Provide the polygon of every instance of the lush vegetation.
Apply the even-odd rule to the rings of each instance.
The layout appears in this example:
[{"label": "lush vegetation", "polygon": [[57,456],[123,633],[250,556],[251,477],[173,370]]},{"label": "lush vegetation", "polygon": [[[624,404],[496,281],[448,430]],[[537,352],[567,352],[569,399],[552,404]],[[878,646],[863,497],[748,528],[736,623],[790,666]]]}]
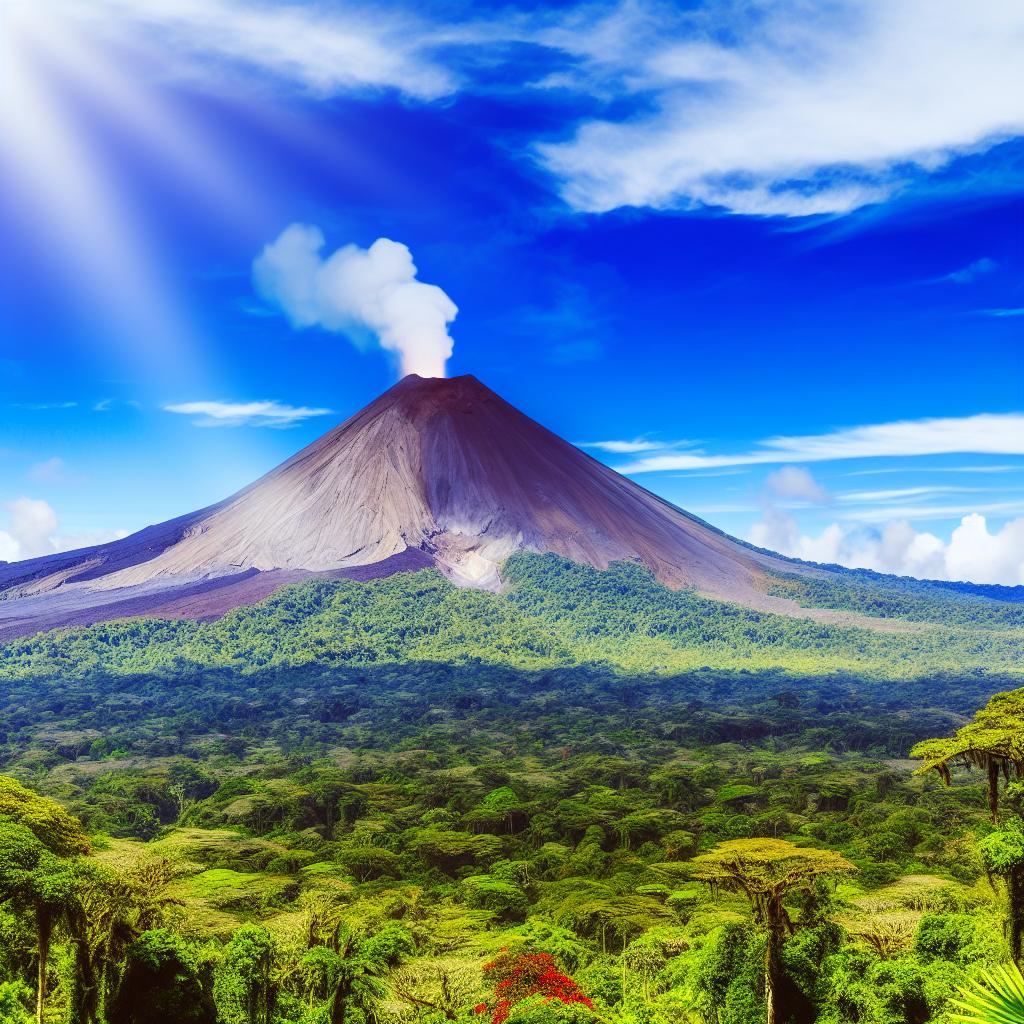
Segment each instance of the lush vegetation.
[{"label": "lush vegetation", "polygon": [[951,1024],[970,1007],[992,1005],[1024,933],[1023,696],[1015,628],[927,625],[885,634],[779,618],[664,590],[633,565],[601,573],[548,557],[515,559],[507,595],[456,590],[428,572],[371,583],[306,583],[214,623],[128,622],[36,637],[0,652],[0,658],[0,1022],[270,1024],[552,1024],[557,1021],[623,1024]]},{"label": "lush vegetation", "polygon": [[781,576],[770,589],[770,593],[795,599],[801,606],[853,611],[867,616],[953,625],[974,629],[1014,630],[1024,627],[1024,587],[982,586],[882,576],[871,572],[845,570],[820,578],[792,575]]},{"label": "lush vegetation", "polygon": [[[1022,671],[1024,628],[979,629],[960,619],[941,626],[929,621],[886,632],[765,613],[663,587],[641,566],[619,562],[604,572],[550,555],[517,555],[505,565],[506,592],[498,594],[454,587],[433,569],[367,583],[323,580],[286,587],[258,606],[237,609],[215,622],[133,620],[41,635],[0,648],[2,678],[85,678],[96,672],[181,674],[216,667],[253,671],[274,667],[328,666],[435,661],[458,664],[474,662],[536,668],[599,663],[629,672],[673,672],[706,667],[759,669],[776,666],[809,675],[847,670],[878,678],[909,677],[940,670]],[[1000,603],[976,599],[995,609]]]}]

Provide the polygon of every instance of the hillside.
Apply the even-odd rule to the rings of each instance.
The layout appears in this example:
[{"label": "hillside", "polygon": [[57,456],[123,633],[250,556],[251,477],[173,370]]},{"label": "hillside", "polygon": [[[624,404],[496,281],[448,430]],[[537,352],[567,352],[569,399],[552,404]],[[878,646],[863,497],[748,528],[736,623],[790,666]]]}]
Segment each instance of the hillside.
[{"label": "hillside", "polygon": [[[852,670],[866,676],[891,679],[944,670],[1020,672],[1024,666],[1024,637],[1018,605],[944,592],[930,603],[920,595],[904,605],[890,632],[778,615],[667,588],[640,566],[621,562],[601,571],[551,555],[520,555],[511,558],[505,568],[507,589],[499,594],[456,587],[434,569],[369,581],[313,580],[287,586],[257,605],[236,609],[216,621],[133,619],[15,641],[0,649],[0,679],[59,673],[73,679],[95,673],[175,673],[224,666],[246,671],[271,667],[435,661],[449,663],[479,662],[529,668],[598,662],[619,670],[655,673],[702,668],[774,667],[816,675]],[[795,582],[782,577],[774,585],[791,591]],[[855,604],[843,590],[833,605]],[[800,593],[808,601],[815,592]]]},{"label": "hillside", "polygon": [[809,611],[769,587],[771,576],[782,571],[814,579],[828,572],[744,545],[612,470],[521,413],[472,376],[427,380],[411,375],[265,476],[224,501],[109,544],[0,566],[0,639],[63,625],[79,625],[132,615],[205,618],[260,600],[282,585],[313,576],[369,578],[432,565],[458,585],[500,590],[504,560],[516,552],[551,553],[601,569],[618,560],[637,561],[665,584],[752,607],[827,621],[836,618],[828,609]]}]

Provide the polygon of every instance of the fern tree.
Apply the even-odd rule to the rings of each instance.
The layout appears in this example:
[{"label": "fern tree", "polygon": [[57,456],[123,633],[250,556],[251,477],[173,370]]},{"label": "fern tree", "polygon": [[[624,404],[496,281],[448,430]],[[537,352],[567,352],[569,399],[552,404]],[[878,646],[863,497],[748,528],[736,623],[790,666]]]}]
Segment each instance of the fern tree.
[{"label": "fern tree", "polygon": [[909,753],[924,762],[915,775],[935,771],[946,785],[950,784],[952,766],[963,765],[978,768],[986,773],[988,785],[988,805],[993,825],[998,823],[1000,784],[1024,776],[1024,688],[994,695],[985,707],[976,714],[973,721],[960,729],[950,738],[930,739],[917,744]]},{"label": "fern tree", "polygon": [[694,858],[694,876],[716,889],[740,893],[749,900],[755,920],[767,933],[764,973],[767,1024],[783,1024],[791,1018],[798,999],[794,988],[785,976],[781,960],[782,945],[795,931],[795,926],[785,906],[784,900],[800,892],[810,892],[818,880],[837,877],[857,870],[850,862],[834,851],[801,848],[787,841],[772,839],[740,839],[721,843],[706,854]]}]

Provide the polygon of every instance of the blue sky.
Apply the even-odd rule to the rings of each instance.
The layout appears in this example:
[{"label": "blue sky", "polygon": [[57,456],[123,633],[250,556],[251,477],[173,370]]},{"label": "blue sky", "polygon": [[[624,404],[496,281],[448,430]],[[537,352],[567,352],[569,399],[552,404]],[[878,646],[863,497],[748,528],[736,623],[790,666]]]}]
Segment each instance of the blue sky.
[{"label": "blue sky", "polygon": [[1024,584],[1024,14],[1015,2],[770,3],[334,4],[98,0],[90,5],[15,0],[5,7],[2,58],[14,103],[0,117],[0,368],[0,558],[22,557],[141,527],[214,501],[254,478],[392,384],[403,366],[474,373],[529,414],[647,486],[731,532],[795,555],[914,574]]}]

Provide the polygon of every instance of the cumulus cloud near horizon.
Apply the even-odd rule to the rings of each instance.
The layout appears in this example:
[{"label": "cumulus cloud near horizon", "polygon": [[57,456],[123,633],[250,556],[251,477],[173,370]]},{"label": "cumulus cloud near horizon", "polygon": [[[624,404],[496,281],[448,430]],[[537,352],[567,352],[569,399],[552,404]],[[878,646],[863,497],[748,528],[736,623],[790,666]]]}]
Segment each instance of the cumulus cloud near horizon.
[{"label": "cumulus cloud near horizon", "polygon": [[3,504],[0,508],[7,513],[6,529],[0,530],[0,561],[11,562],[107,542],[128,535],[124,530],[99,531],[86,534],[60,534],[57,514],[50,504],[43,500],[22,496]]},{"label": "cumulus cloud near horizon", "polygon": [[816,535],[802,532],[794,515],[769,504],[764,510],[762,519],[751,527],[746,539],[755,545],[808,561],[839,564],[848,567],[919,578],[1010,585],[1024,585],[1024,516],[1008,521],[998,530],[991,529],[985,516],[978,513],[965,514],[947,541],[932,532],[916,530],[907,520],[890,521],[878,529],[866,529],[833,522]]},{"label": "cumulus cloud near horizon", "polygon": [[405,244],[381,237],[366,249],[354,244],[342,246],[324,258],[325,237],[318,227],[295,223],[287,227],[276,240],[266,245],[253,264],[253,280],[257,291],[267,301],[281,310],[296,329],[315,327],[344,335],[360,349],[373,342],[397,357],[401,373],[432,377],[446,377],[446,364],[454,346],[447,327],[455,318],[459,308],[440,287],[419,281],[411,252]]}]

